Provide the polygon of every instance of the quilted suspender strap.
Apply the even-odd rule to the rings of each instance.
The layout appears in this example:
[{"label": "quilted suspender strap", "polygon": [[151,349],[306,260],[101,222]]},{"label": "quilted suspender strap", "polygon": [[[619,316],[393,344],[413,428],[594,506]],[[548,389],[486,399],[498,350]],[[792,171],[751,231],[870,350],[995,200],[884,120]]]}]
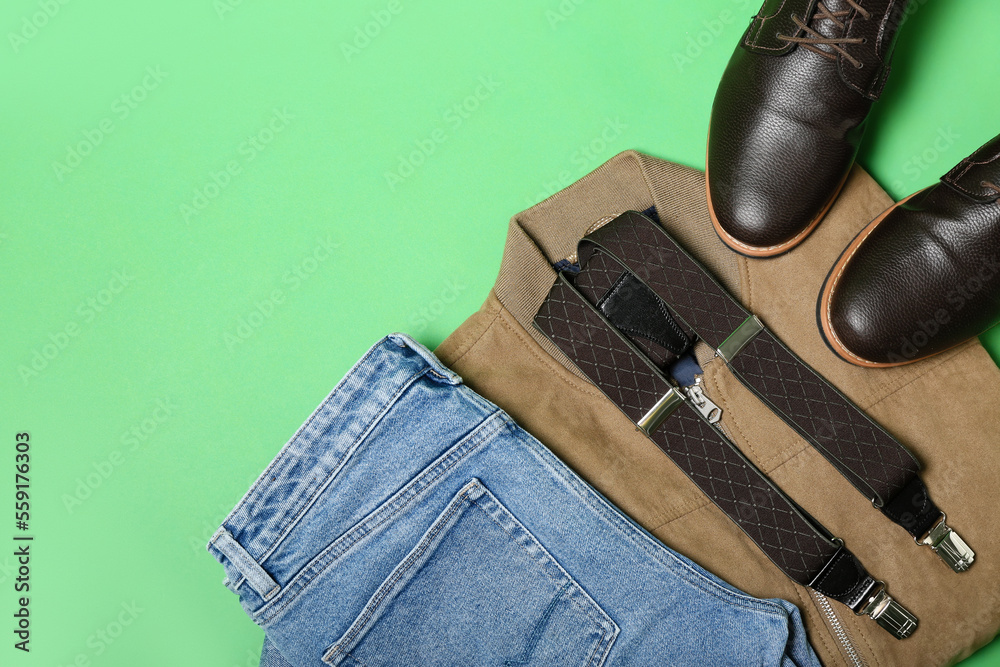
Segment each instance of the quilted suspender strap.
[{"label": "quilted suspender strap", "polygon": [[578,246],[581,265],[598,249],[613,257],[667,303],[685,328],[693,330],[701,339],[716,349],[739,380],[828,460],[840,472],[888,518],[908,531],[919,544],[927,544],[956,572],[967,571],[975,555],[965,542],[945,524],[945,514],[935,505],[919,474],[919,464],[907,449],[791,351],[754,315],[745,310],[724,288],[659,225],[639,212],[627,212],[584,238]]},{"label": "quilted suspender strap", "polygon": [[900,639],[910,636],[916,627],[917,619],[887,595],[885,584],[872,578],[853,554],[764,475],[725,435],[688,404],[686,397],[665,378],[656,366],[562,275],[561,273],[534,320],[534,326],[562,350],[595,385],[642,431],[790,578],[850,607],[856,614],[867,614]]}]

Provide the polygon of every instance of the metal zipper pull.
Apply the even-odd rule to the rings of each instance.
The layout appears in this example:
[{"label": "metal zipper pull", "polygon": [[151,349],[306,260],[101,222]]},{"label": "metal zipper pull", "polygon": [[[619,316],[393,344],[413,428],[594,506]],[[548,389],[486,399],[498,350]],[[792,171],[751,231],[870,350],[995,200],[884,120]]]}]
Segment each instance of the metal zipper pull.
[{"label": "metal zipper pull", "polygon": [[721,419],[723,411],[717,404],[708,399],[701,387],[701,383],[703,379],[702,375],[695,376],[695,384],[684,388],[683,391],[691,402],[692,406],[700,412],[710,424],[714,425],[718,423]]}]

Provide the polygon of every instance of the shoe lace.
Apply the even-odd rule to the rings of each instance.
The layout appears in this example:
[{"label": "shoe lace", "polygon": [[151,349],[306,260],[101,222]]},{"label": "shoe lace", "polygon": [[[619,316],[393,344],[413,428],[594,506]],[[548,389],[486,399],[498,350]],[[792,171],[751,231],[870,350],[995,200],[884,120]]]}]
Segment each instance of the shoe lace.
[{"label": "shoe lace", "polygon": [[983,187],[988,188],[994,191],[998,194],[1000,194],[1000,186],[990,181],[984,180],[979,184]]},{"label": "shoe lace", "polygon": [[[826,37],[811,27],[799,17],[793,14],[791,18],[801,31],[806,33],[802,36],[777,35],[778,39],[791,43],[797,44],[825,58],[836,60],[838,52],[856,68],[861,69],[864,65],[861,61],[855,58],[846,50],[845,46],[855,44],[862,44],[866,42],[866,38]],[[854,10],[866,20],[871,19],[871,13],[863,8],[856,0],[843,0],[849,5],[848,9],[832,12],[824,2],[820,0],[817,4],[814,19],[828,19],[842,31],[846,26],[843,20]],[[831,47],[832,51],[819,47],[821,46]]]}]

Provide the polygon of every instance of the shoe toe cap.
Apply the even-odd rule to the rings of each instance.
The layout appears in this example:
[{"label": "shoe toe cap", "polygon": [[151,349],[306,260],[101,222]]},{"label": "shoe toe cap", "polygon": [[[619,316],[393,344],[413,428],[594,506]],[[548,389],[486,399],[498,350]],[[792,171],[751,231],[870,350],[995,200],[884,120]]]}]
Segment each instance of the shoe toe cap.
[{"label": "shoe toe cap", "polygon": [[898,365],[932,356],[979,334],[989,325],[991,315],[997,311],[996,304],[991,304],[986,289],[972,290],[985,282],[967,254],[958,253],[937,233],[932,233],[916,216],[921,215],[897,208],[854,248],[848,248],[848,258],[829,277],[831,292],[825,299],[827,331],[835,350],[850,361],[864,365]]},{"label": "shoe toe cap", "polygon": [[793,167],[781,167],[776,159],[769,165],[742,169],[734,171],[720,167],[717,174],[709,165],[708,188],[713,219],[734,244],[756,249],[775,249],[790,243],[809,232],[823,215],[843,180],[843,174],[832,175],[832,184],[824,178],[818,183]]}]

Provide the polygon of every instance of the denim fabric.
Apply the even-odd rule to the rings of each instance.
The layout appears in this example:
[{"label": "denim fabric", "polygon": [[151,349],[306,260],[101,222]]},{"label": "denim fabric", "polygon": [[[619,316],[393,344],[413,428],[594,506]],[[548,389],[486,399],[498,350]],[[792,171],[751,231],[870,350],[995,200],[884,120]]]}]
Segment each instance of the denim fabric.
[{"label": "denim fabric", "polygon": [[243,608],[267,633],[261,663],[270,667],[317,665],[380,666],[443,665],[550,666],[643,665],[818,665],[794,605],[781,600],[760,600],[744,594],[662,545],[598,494],[499,409],[470,390],[426,349],[398,333],[379,342],[349,373],[275,458],[218,530],[207,548],[225,566],[227,587],[239,596]]},{"label": "denim fabric", "polygon": [[265,639],[261,654],[260,663],[260,667],[295,667],[287,661],[270,639],[265,636]]}]

